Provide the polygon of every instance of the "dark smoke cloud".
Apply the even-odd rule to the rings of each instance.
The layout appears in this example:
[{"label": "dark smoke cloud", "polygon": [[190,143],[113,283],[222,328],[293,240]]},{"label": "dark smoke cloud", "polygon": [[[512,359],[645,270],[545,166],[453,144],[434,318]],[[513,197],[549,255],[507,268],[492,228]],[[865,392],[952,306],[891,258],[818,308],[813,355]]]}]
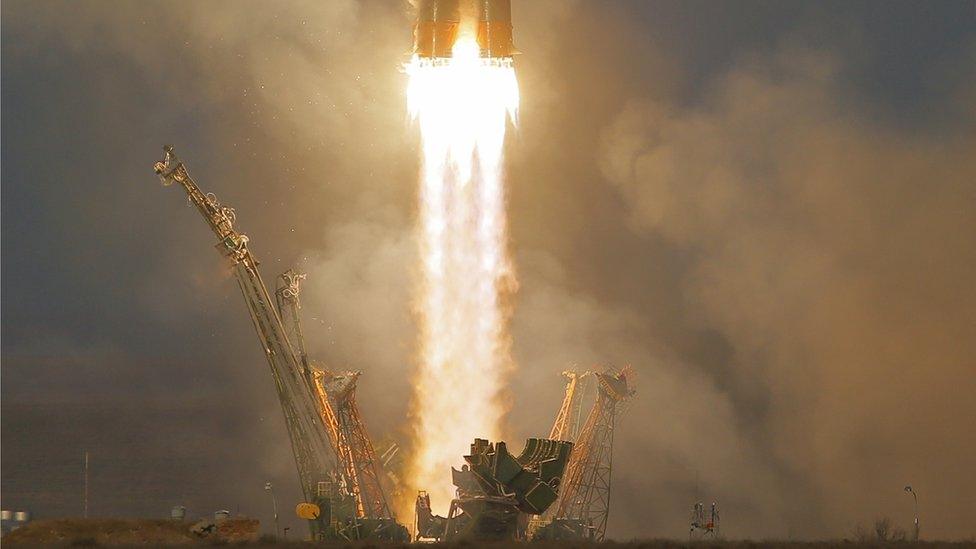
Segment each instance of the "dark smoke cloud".
[{"label": "dark smoke cloud", "polygon": [[[963,1],[920,13],[918,6],[869,3],[820,5],[531,1],[514,5],[522,102],[520,124],[508,146],[512,237],[520,284],[513,326],[517,373],[509,422],[512,440],[547,432],[562,393],[559,372],[573,365],[634,364],[640,384],[616,439],[611,536],[684,536],[693,498],[718,501],[731,537],[833,537],[885,513],[907,528],[910,507],[900,487],[911,481],[923,496],[923,534],[937,538],[973,536],[965,515],[976,491],[966,458],[975,451],[965,423],[972,417],[976,244],[972,13]],[[148,170],[164,142],[174,142],[200,184],[234,207],[269,280],[292,265],[309,272],[304,311],[310,348],[326,364],[365,370],[360,399],[371,431],[378,439],[402,432],[416,333],[410,311],[416,248],[413,236],[417,141],[405,115],[402,72],[410,39],[409,3],[334,1],[301,3],[8,3],[3,5],[3,507],[28,506],[43,515],[79,513],[81,451],[94,452],[93,513],[161,516],[176,502],[198,514],[233,507],[271,522],[263,482],[273,479],[283,501],[297,501],[293,467],[274,392],[236,289],[197,215],[174,189],[159,189]]]}]

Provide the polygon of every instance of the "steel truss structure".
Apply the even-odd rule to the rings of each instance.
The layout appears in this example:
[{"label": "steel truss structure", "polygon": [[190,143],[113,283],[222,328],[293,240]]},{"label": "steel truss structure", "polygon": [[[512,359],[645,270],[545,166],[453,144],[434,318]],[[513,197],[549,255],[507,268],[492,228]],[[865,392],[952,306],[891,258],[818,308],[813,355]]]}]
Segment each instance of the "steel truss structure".
[{"label": "steel truss structure", "polygon": [[611,370],[594,374],[598,383],[598,393],[597,398],[577,439],[557,501],[555,514],[556,520],[568,520],[576,522],[588,531],[588,537],[600,542],[604,539],[610,507],[610,492],[612,472],[612,451],[615,422],[619,411],[619,404],[634,395],[634,369],[628,366],[618,373]]},{"label": "steel truss structure", "polygon": [[[164,186],[179,184],[217,237],[217,250],[230,261],[270,368],[284,416],[300,482],[305,500],[329,512],[308,521],[313,538],[322,539],[338,533],[347,540],[383,534],[397,539],[403,527],[396,524],[386,500],[377,469],[378,463],[355,400],[356,382],[361,372],[346,372],[338,376],[312,365],[308,357],[301,325],[299,296],[304,275],[290,270],[279,276],[273,301],[260,274],[257,260],[248,248],[248,237],[234,229],[236,217],[233,209],[220,204],[214,194],[201,191],[171,147],[166,146],[164,159],[153,166]],[[347,523],[337,524],[333,512],[333,501],[337,494],[351,494],[355,501],[355,513]],[[337,483],[343,488],[337,492]]]}]

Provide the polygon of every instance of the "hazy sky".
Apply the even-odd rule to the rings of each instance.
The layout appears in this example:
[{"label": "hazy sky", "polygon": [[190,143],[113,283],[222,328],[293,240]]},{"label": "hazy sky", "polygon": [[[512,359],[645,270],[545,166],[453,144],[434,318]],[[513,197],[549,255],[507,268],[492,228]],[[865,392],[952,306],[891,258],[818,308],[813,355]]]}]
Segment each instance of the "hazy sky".
[{"label": "hazy sky", "polygon": [[[520,284],[512,326],[518,373],[512,382],[511,445],[547,432],[563,393],[559,372],[572,365],[634,364],[640,385],[616,438],[610,537],[684,537],[694,498],[718,502],[728,537],[841,537],[883,515],[908,530],[912,500],[901,489],[910,482],[919,494],[923,537],[974,537],[976,398],[976,9],[971,2],[782,2],[515,0],[513,9],[522,100],[519,125],[507,144],[511,241]],[[274,481],[294,532],[303,528],[289,510],[299,496],[294,466],[272,383],[236,285],[213,247],[213,237],[179,189],[162,188],[151,171],[164,143],[173,143],[202,188],[233,207],[268,280],[293,265],[309,273],[304,312],[309,346],[326,364],[363,370],[359,400],[375,440],[401,438],[414,353],[411,289],[415,274],[417,137],[406,116],[402,64],[412,44],[408,2],[339,0],[300,2],[6,2],[2,12],[2,507],[32,509],[38,517],[81,513],[83,451],[91,452],[91,510],[94,515],[165,516],[175,503],[200,516],[225,507],[271,522],[264,481]]]}]

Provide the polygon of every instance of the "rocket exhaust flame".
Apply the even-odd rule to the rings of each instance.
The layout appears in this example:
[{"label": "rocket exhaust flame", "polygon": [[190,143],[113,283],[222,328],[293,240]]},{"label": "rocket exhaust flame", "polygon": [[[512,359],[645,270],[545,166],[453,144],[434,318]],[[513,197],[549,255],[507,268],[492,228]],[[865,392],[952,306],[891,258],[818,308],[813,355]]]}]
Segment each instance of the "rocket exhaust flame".
[{"label": "rocket exhaust flame", "polygon": [[[499,439],[505,405],[501,397],[511,363],[507,330],[506,296],[514,287],[514,272],[506,249],[507,233],[502,162],[502,150],[508,120],[516,120],[519,92],[511,58],[484,57],[475,34],[462,31],[452,46],[450,57],[423,57],[417,54],[406,68],[409,79],[407,94],[409,112],[420,128],[423,150],[419,213],[421,276],[416,303],[420,321],[419,365],[412,398],[414,450],[408,476],[414,488],[427,490],[435,507],[445,513],[454,493],[449,467],[458,466],[473,437]],[[412,492],[403,503],[404,516],[412,516]]]}]

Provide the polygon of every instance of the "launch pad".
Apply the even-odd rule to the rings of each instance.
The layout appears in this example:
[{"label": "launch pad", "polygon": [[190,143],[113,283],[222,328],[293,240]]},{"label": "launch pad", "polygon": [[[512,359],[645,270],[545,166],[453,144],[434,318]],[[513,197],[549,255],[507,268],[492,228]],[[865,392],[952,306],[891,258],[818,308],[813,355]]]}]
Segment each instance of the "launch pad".
[{"label": "launch pad", "polygon": [[[153,166],[164,186],[180,185],[217,237],[217,250],[231,263],[274,380],[285,419],[304,499],[295,510],[308,523],[312,539],[404,542],[412,538],[387,504],[391,481],[373,447],[354,396],[361,371],[332,372],[308,358],[301,321],[299,296],[305,275],[289,270],[280,275],[272,298],[249,246],[250,239],[235,229],[236,212],[199,188],[172,147],[166,146],[163,160]],[[429,494],[421,492],[416,499],[415,539],[442,540],[513,540],[579,538],[602,540],[605,535],[609,504],[612,442],[618,404],[634,395],[634,369],[565,374],[570,382],[548,438],[530,438],[519,456],[509,454],[506,443],[476,439],[462,469],[452,469],[452,480],[458,491],[445,518],[432,514]],[[584,387],[580,380],[597,381],[597,396],[584,424],[579,426]]]},{"label": "launch pad", "polygon": [[[417,540],[451,541],[458,540],[604,539],[609,510],[612,440],[618,404],[633,395],[633,369],[569,373],[566,394],[548,438],[530,438],[519,456],[509,454],[506,443],[476,438],[459,471],[453,450],[472,438],[500,431],[497,393],[507,384],[507,316],[502,287],[506,277],[514,277],[507,251],[502,153],[507,121],[514,122],[518,106],[518,87],[513,65],[514,49],[510,0],[421,0],[417,5],[412,62],[408,66],[408,108],[421,127],[424,167],[420,196],[422,267],[420,362],[412,403],[418,408],[410,467],[410,486],[421,489],[414,506],[414,535]],[[397,481],[375,452],[355,398],[361,371],[335,371],[308,357],[300,312],[301,285],[307,275],[289,269],[277,277],[273,294],[266,286],[246,236],[235,228],[235,212],[198,187],[171,147],[164,147],[165,157],[153,167],[165,186],[180,185],[217,237],[217,250],[230,262],[272,375],[285,420],[304,500],[296,506],[296,513],[307,521],[312,539],[404,542],[412,538],[387,499]],[[446,517],[433,514],[430,495],[444,499],[452,491],[444,478],[450,467],[454,493]],[[480,376],[475,386],[458,402],[445,371],[462,380]],[[581,427],[583,388],[591,380],[598,386],[592,409]],[[464,423],[451,421],[457,414],[466,414]]]}]

